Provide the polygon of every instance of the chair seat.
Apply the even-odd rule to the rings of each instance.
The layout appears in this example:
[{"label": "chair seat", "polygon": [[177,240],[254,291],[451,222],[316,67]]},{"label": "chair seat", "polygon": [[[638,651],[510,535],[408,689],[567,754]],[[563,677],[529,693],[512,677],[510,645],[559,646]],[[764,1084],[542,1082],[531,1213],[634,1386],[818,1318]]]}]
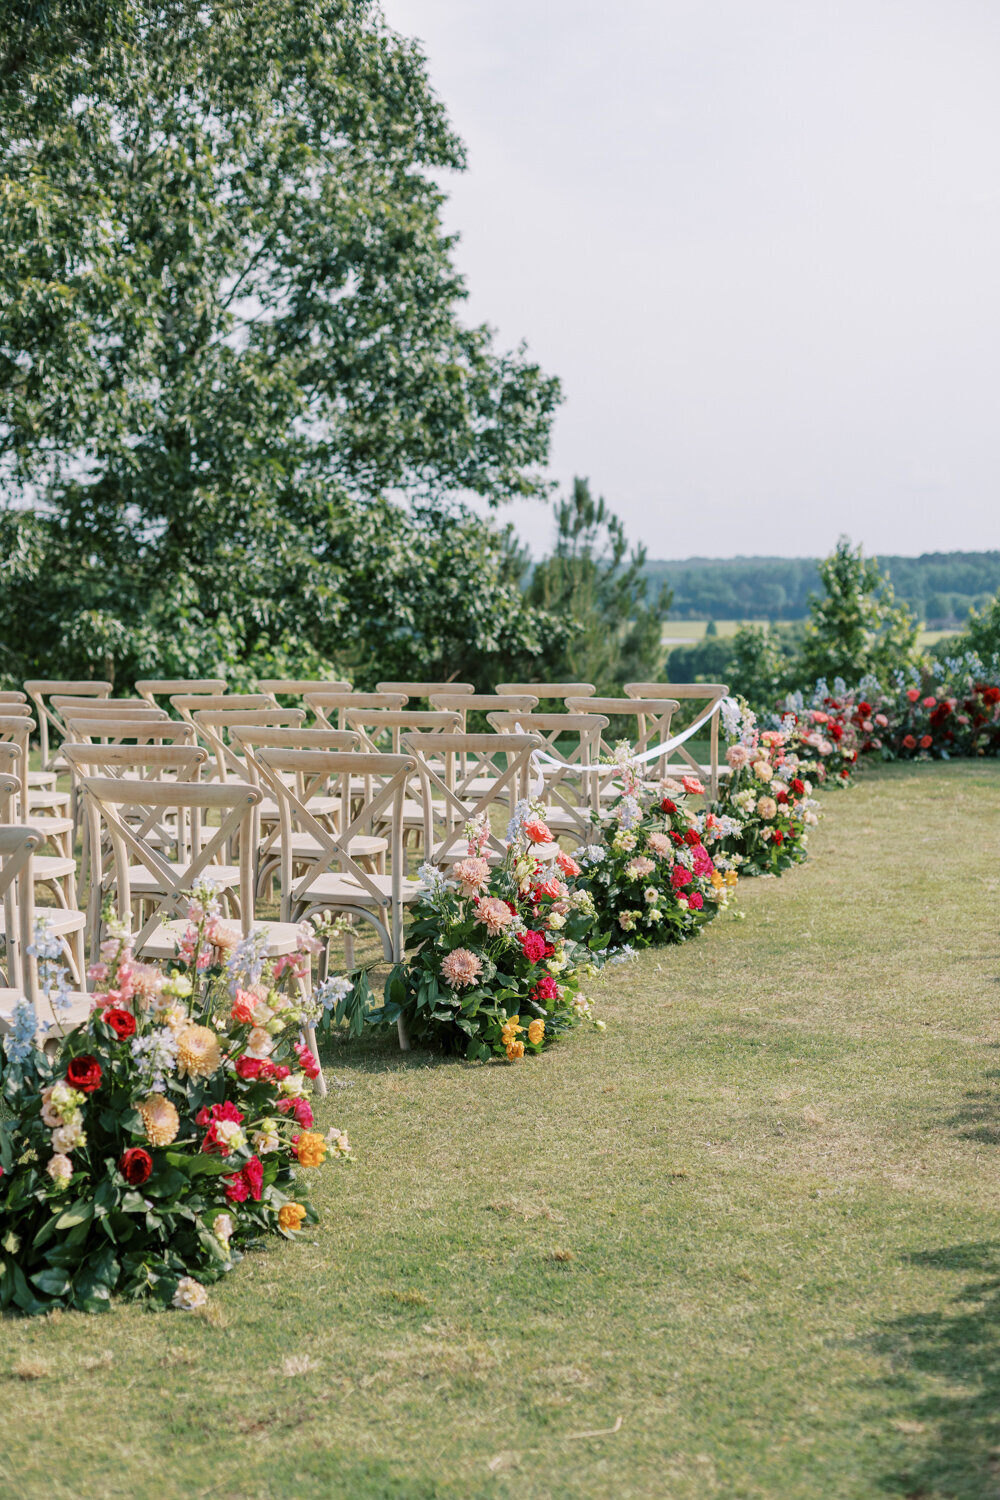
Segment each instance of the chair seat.
[{"label": "chair seat", "polygon": [[[129,868],[129,883],[133,895],[158,894],[164,892],[164,883],[143,865]],[[210,864],[201,871],[201,876],[210,879],[221,888],[230,888],[238,886],[240,878],[240,869],[239,865]],[[187,865],[174,862],[165,861],[175,874],[180,875],[187,869]]]},{"label": "chair seat", "polygon": [[75,876],[77,869],[77,863],[74,857],[53,855],[34,855],[33,860],[33,868],[36,881],[42,883],[47,880],[64,878],[71,875]]},{"label": "chair seat", "polygon": [[[56,1020],[63,1029],[68,1030],[87,1020],[93,1008],[91,996],[85,993],[70,991],[69,996],[70,1005],[68,1010],[57,1012]],[[21,991],[11,988],[0,988],[0,1034],[9,1033],[13,1028],[13,1010],[23,997]],[[53,1018],[47,1005],[43,1000],[40,1010],[40,1018],[50,1024],[49,1033],[36,1033],[38,1040],[42,1041],[53,1036]]]},{"label": "chair seat", "polygon": [[54,787],[58,777],[54,770],[29,770],[27,777],[27,787],[45,788]]},{"label": "chair seat", "polygon": [[[51,932],[59,938],[71,933],[81,931],[86,927],[87,918],[85,913],[56,907],[35,907],[36,918],[44,918]],[[0,936],[6,936],[4,911],[0,907]]]},{"label": "chair seat", "polygon": [[[141,954],[145,958],[169,961],[175,958],[178,945],[190,925],[185,919],[172,919],[159,924],[141,949]],[[266,930],[268,937],[267,954],[272,957],[279,957],[299,950],[302,942],[298,924],[267,920],[254,920],[252,928]]]},{"label": "chair seat", "polygon": [[[353,858],[374,857],[388,850],[389,844],[387,838],[365,835],[356,835],[349,841],[349,852]],[[313,859],[323,852],[323,847],[314,836],[301,832],[292,834],[291,851],[293,859]],[[275,857],[279,855],[281,844],[276,841],[264,854],[265,858]]]},{"label": "chair seat", "polygon": [[31,813],[30,822],[31,826],[44,833],[47,837],[60,836],[72,831],[74,827],[73,818],[57,816],[37,816]]},{"label": "chair seat", "polygon": [[[292,890],[293,905],[301,906],[327,902],[344,905],[382,906],[390,904],[392,899],[392,877],[387,875],[370,875],[368,879],[377,892],[378,897],[351,874],[329,873],[319,876],[304,889],[297,887]],[[404,877],[401,884],[401,898],[404,903],[415,901],[426,889],[419,881]]]},{"label": "chair seat", "polygon": [[58,791],[54,787],[48,788],[39,787],[34,789],[29,788],[27,795],[29,815],[37,808],[46,808],[63,811],[69,807],[72,795],[67,791]]}]

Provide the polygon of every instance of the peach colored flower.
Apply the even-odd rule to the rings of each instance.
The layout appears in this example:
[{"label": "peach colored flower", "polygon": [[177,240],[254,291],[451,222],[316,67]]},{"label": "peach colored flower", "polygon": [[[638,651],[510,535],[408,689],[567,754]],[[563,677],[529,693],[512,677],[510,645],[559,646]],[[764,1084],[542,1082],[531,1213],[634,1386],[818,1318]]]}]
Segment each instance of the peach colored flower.
[{"label": "peach colored flower", "polygon": [[530,841],[534,843],[549,843],[553,841],[551,832],[545,822],[540,817],[534,817],[527,820],[524,825],[524,831]]},{"label": "peach colored flower", "polygon": [[504,901],[495,897],[485,897],[479,903],[477,913],[477,920],[483,923],[490,935],[496,935],[510,924],[513,919],[512,914]]},{"label": "peach colored flower", "polygon": [[729,766],[734,770],[739,770],[749,763],[752,754],[747,747],[741,744],[736,744],[729,747],[726,758]]},{"label": "peach colored flower", "polygon": [[655,870],[655,862],[644,855],[631,859],[626,865],[624,873],[630,879],[643,879]]},{"label": "peach colored flower", "polygon": [[699,778],[687,775],[681,776],[681,783],[684,791],[692,795],[699,795],[703,794],[704,790],[703,784]]},{"label": "peach colored flower", "polygon": [[774,799],[768,796],[763,796],[757,801],[756,809],[759,817],[765,820],[771,820],[776,816],[777,810],[777,805]]},{"label": "peach colored flower", "polygon": [[490,876],[490,866],[486,859],[478,857],[469,857],[455,864],[451,874],[461,883],[463,896],[471,896],[488,887]]},{"label": "peach colored flower", "polygon": [[142,1118],[147,1138],[153,1146],[161,1147],[171,1144],[176,1138],[179,1128],[179,1114],[173,1103],[161,1094],[151,1094],[137,1105],[138,1112]]},{"label": "peach colored flower", "polygon": [[454,989],[473,986],[483,971],[480,958],[468,949],[458,948],[449,953],[442,962],[442,975],[448,985]]},{"label": "peach colored flower", "polygon": [[649,848],[657,858],[666,858],[671,852],[671,843],[666,834],[658,832],[654,832],[649,835],[647,840]]},{"label": "peach colored flower", "polygon": [[178,1072],[181,1076],[210,1077],[222,1064],[222,1054],[218,1039],[213,1031],[201,1025],[190,1025],[181,1031],[177,1039],[177,1060]]}]

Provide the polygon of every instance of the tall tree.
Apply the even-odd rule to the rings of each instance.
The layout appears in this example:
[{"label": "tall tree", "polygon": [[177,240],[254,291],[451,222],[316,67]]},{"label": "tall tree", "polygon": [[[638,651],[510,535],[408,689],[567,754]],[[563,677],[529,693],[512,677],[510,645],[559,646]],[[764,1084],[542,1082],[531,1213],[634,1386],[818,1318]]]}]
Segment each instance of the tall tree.
[{"label": "tall tree", "polygon": [[191,652],[310,649],[344,618],[345,596],[316,566],[332,536],[356,525],[358,500],[393,491],[430,498],[470,490],[493,504],[545,491],[541,473],[559,386],[521,353],[498,354],[486,327],[465,327],[459,315],[464,292],[440,218],[443,195],[434,174],[464,166],[462,148],[429,86],[421,50],[388,29],[374,0],[9,0],[0,15],[0,469],[8,504],[44,508],[46,522],[7,516],[6,533],[19,562],[4,576],[9,628],[17,631],[29,593],[37,607],[35,646],[58,652],[163,653],[178,632]]},{"label": "tall tree", "polygon": [[552,639],[542,654],[548,678],[592,681],[601,693],[620,694],[624,681],[654,677],[662,666],[662,624],[671,604],[671,590],[662,584],[650,601],[645,573],[646,552],[642,544],[630,550],[622,521],[610,509],[603,498],[593,496],[587,479],[575,478],[571,495],[554,503],[556,530],[552,553],[534,569],[527,590],[529,601],[554,617],[575,622],[569,640]]},{"label": "tall tree", "polygon": [[886,680],[889,673],[899,669],[912,657],[917,639],[917,625],[907,606],[896,601],[892,585],[873,557],[865,557],[861,546],[853,547],[847,537],[840,537],[834,552],[818,566],[824,593],[812,596],[798,667],[801,681],[840,677],[852,685],[869,673]]}]

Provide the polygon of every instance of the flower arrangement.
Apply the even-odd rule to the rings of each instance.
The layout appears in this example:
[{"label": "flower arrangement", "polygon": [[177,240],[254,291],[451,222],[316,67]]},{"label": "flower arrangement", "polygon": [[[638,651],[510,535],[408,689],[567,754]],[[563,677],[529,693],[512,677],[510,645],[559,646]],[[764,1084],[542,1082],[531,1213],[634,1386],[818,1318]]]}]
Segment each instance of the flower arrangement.
[{"label": "flower arrangement", "polygon": [[48,1035],[45,1051],[34,1043],[35,1013],[22,1001],[14,1030],[5,1040],[3,1098],[13,1118],[0,1121],[0,1303],[33,1315],[58,1307],[105,1311],[113,1294],[193,1310],[207,1301],[205,1286],[233,1269],[245,1247],[274,1232],[291,1239],[316,1218],[302,1172],[351,1153],[346,1135],[316,1132],[307,1093],[319,1067],[299,1033],[312,1012],[295,988],[318,942],[306,926],[300,953],[268,960],[264,932],[243,940],[221,921],[214,889],[206,883],[193,892],[177,962],[166,970],[136,960],[127,931],[115,922],[89,977],[99,986],[89,1021],[62,1036]]},{"label": "flower arrangement", "polygon": [[591,954],[602,946],[594,934],[594,907],[589,894],[575,886],[580,867],[553,840],[539,804],[517,803],[507,833],[505,857],[494,865],[486,856],[490,829],[484,818],[467,828],[468,854],[446,873],[427,862],[419,873],[425,891],[415,906],[409,941],[416,952],[392,970],[384,986],[384,1006],[363,1018],[376,1025],[394,1024],[402,1015],[411,1036],[463,1051],[470,1060],[505,1058],[514,1061],[539,1052],[591,1015],[590,1004],[580,990],[581,978],[594,971]]},{"label": "flower arrangement", "polygon": [[617,794],[596,822],[595,842],[573,853],[583,872],[581,882],[593,900],[599,924],[609,926],[611,949],[681,941],[700,930],[726,902],[738,878],[730,863],[715,860],[707,847],[725,836],[729,824],[711,812],[693,812],[687,799],[703,796],[705,788],[697,777],[666,778],[653,787],[643,784],[627,743],[621,742],[614,753],[619,772],[612,784]]},{"label": "flower arrangement", "polygon": [[720,847],[732,865],[745,875],[778,874],[807,857],[808,829],[818,821],[810,773],[815,771],[793,747],[804,743],[796,720],[788,715],[780,729],[760,729],[755,716],[743,700],[728,699],[723,703],[722,720],[728,746],[726,757],[729,774],[721,784],[719,797],[710,815],[720,821]]}]

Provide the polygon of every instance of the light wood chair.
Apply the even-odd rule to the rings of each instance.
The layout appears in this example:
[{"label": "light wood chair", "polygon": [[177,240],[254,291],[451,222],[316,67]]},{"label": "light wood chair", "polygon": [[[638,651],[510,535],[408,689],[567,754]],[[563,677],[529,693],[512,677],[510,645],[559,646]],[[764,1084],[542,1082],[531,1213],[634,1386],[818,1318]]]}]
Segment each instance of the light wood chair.
[{"label": "light wood chair", "polygon": [[[18,776],[21,783],[21,793],[18,799],[20,820],[27,823],[29,816],[28,781],[27,774],[29,765],[30,739],[35,727],[35,721],[27,716],[0,716],[0,748],[5,744],[17,746],[17,766],[10,765],[0,768]],[[63,860],[71,858],[74,827],[72,817],[56,812],[52,814],[34,814],[31,819],[33,827],[43,832],[56,855]]]},{"label": "light wood chair", "polygon": [[215,694],[200,693],[170,695],[170,706],[187,722],[193,723],[193,712],[198,711],[225,711],[267,709],[278,711],[278,706],[273,696],[261,693],[245,694],[231,694],[225,693]]},{"label": "light wood chair", "polygon": [[[717,799],[720,779],[729,775],[729,766],[720,766],[719,753],[719,711],[716,706],[727,696],[729,690],[726,684],[690,683],[639,683],[625,683],[625,693],[629,696],[649,699],[668,698],[705,704],[707,709],[716,708],[708,724],[709,746],[709,760],[707,764],[699,763],[685,746],[678,747],[674,754],[699,776],[708,777],[711,800]],[[669,757],[667,763],[669,775]]]},{"label": "light wood chair", "polygon": [[[443,711],[352,709],[347,711],[345,717],[348,727],[360,735],[363,749],[373,753],[403,754],[403,736],[408,734],[461,732],[462,718],[456,712]],[[413,784],[404,800],[402,812],[405,845],[420,850],[427,818],[421,786]],[[443,815],[443,805],[439,804],[435,810]]]},{"label": "light wood chair", "polygon": [[[379,937],[387,961],[394,963],[403,959],[403,915],[405,906],[418,899],[423,887],[406,875],[402,835],[402,804],[417,763],[408,755],[380,755],[363,752],[269,749],[255,750],[261,772],[281,810],[282,888],[282,916],[287,920],[301,920],[315,913],[331,911],[371,924]],[[377,826],[389,828],[390,868],[388,875],[368,871],[351,852],[352,841]],[[315,790],[325,791],[332,783],[340,786],[342,803],[337,832],[333,832],[310,812],[310,797]],[[294,873],[293,854],[295,835],[305,832],[314,839],[320,852]],[[370,787],[359,808],[353,810],[349,781],[360,773],[369,779]],[[398,1029],[401,1048],[409,1046],[402,1021]],[[288,786],[284,777],[294,775],[297,787]]]},{"label": "light wood chair", "polygon": [[[516,801],[530,797],[533,777],[532,755],[544,745],[540,734],[484,734],[423,732],[403,735],[403,746],[419,765],[428,828],[423,838],[427,857],[437,864],[446,864],[465,857],[465,829],[468,821],[475,821],[498,805],[512,813]],[[488,846],[493,855],[502,858],[506,852],[504,843],[491,831]]]},{"label": "light wood chair", "polygon": [[[25,704],[27,700],[27,696],[24,692],[17,690],[0,690],[0,705]],[[7,708],[0,708],[0,712],[8,712]]]},{"label": "light wood chair", "polygon": [[487,720],[497,732],[503,734],[538,734],[542,741],[542,751],[562,763],[552,767],[537,757],[533,762],[533,789],[542,782],[541,800],[547,804],[546,823],[554,833],[571,834],[583,843],[589,842],[592,834],[591,813],[599,810],[601,785],[612,773],[600,761],[602,735],[609,725],[609,719],[601,714],[535,713],[526,714],[490,713]]},{"label": "light wood chair", "polygon": [[[107,829],[113,854],[115,886],[119,915],[130,914],[140,927],[133,941],[136,955],[170,962],[188,925],[187,914],[189,892],[200,877],[215,881],[222,866],[215,859],[231,844],[241,852],[237,879],[220,890],[220,900],[236,904],[243,938],[261,929],[266,933],[268,957],[282,957],[299,951],[302,939],[298,924],[257,919],[254,914],[253,811],[262,799],[260,789],[244,783],[159,782],[121,777],[85,777],[82,786],[91,824],[91,844],[95,860],[103,846],[102,826]],[[148,822],[168,808],[177,809],[179,822],[186,814],[195,827],[202,826],[208,837],[192,839],[183,858],[170,863],[158,849],[123,817],[123,809],[145,808]],[[313,1027],[304,1028],[305,1039],[318,1063],[318,1052]],[[311,991],[311,970],[298,981],[305,996]],[[324,1096],[326,1085],[321,1070],[315,1084],[318,1092]],[[211,816],[218,816],[218,826],[205,827]],[[144,870],[145,879],[135,879]]]},{"label": "light wood chair", "polygon": [[64,728],[60,716],[50,708],[49,701],[53,695],[66,696],[86,696],[96,700],[108,697],[112,689],[111,682],[80,680],[54,680],[35,679],[24,682],[24,689],[35,706],[38,716],[40,751],[43,773],[63,769],[58,763],[58,746],[51,746],[50,730],[54,731],[60,743],[64,736]]},{"label": "light wood chair", "polygon": [[[33,871],[36,885],[46,887],[60,907],[67,910],[75,910],[77,906],[76,860],[71,852],[36,854],[33,858]],[[24,790],[24,752],[21,744],[10,741],[0,741],[0,772],[9,784],[5,807],[0,808],[0,822],[26,822]],[[42,831],[48,840],[53,827],[59,836],[66,835],[68,819],[60,818],[53,823],[44,817]]]},{"label": "light wood chair", "polygon": [[[0,989],[0,1035],[14,1029],[14,1009],[23,996],[30,1004],[38,1021],[49,1022],[50,1015],[58,1033],[63,1033],[87,1019],[92,1008],[81,977],[78,981],[82,988],[68,993],[69,1009],[56,1012],[40,990],[37,959],[29,950],[34,947],[36,919],[33,858],[45,840],[42,832],[22,824],[0,826],[0,907],[6,939],[7,986]],[[43,1043],[45,1034],[39,1027],[35,1040]]]},{"label": "light wood chair", "polygon": [[258,691],[276,698],[280,696],[302,698],[306,693],[319,692],[343,693],[352,691],[352,684],[346,680],[280,679],[260,679],[255,684]]}]

